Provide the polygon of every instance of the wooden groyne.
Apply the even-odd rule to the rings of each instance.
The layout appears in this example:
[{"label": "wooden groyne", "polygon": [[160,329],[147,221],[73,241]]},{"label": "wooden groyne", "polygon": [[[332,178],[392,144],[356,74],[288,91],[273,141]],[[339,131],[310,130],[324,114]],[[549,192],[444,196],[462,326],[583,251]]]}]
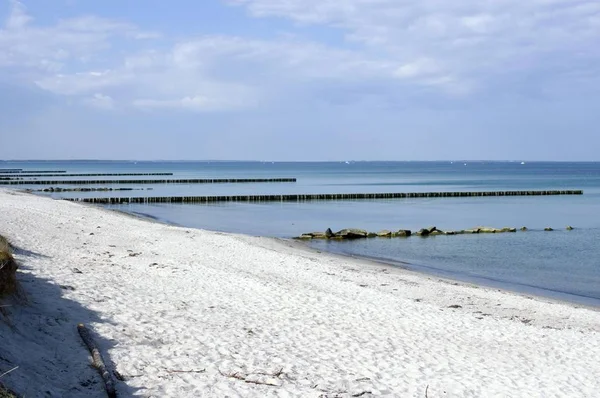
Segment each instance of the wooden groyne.
[{"label": "wooden groyne", "polygon": [[79,201],[88,203],[107,204],[148,203],[203,203],[226,202],[293,202],[316,201],[347,200],[403,199],[414,198],[440,198],[463,197],[492,197],[515,196],[538,196],[561,195],[583,195],[583,190],[554,190],[552,191],[504,191],[482,192],[434,192],[412,193],[363,193],[347,194],[343,193],[333,194],[299,194],[277,195],[248,195],[226,196],[189,196],[167,197],[93,198],[66,199],[72,201]]},{"label": "wooden groyne", "polygon": [[205,184],[228,183],[275,183],[296,182],[296,178],[272,178],[270,179],[179,179],[157,180],[61,180],[29,180],[7,181],[0,181],[0,185],[89,185],[104,184],[108,185],[113,184]]},{"label": "wooden groyne", "polygon": [[46,174],[51,173],[66,173],[66,170],[28,170],[18,169],[20,170],[14,169],[16,170],[8,171],[1,171],[0,174],[11,174],[32,173],[42,173]]},{"label": "wooden groyne", "polygon": [[85,173],[83,174],[20,174],[13,176],[8,177],[11,178],[21,178],[42,177],[46,178],[49,177],[86,177],[109,176],[172,176],[174,173]]}]

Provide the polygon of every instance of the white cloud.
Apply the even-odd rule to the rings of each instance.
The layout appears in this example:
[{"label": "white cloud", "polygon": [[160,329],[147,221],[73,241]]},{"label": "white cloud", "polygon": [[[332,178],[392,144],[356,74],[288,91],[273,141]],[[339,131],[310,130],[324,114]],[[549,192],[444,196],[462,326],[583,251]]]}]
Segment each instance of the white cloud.
[{"label": "white cloud", "polygon": [[101,89],[118,86],[126,82],[131,76],[117,72],[109,70],[105,71],[93,71],[70,74],[58,74],[45,77],[34,82],[41,88],[58,94],[67,95],[75,95],[86,94]]},{"label": "white cloud", "polygon": [[165,108],[177,108],[198,111],[204,111],[214,109],[215,105],[209,98],[201,96],[195,96],[193,97],[186,97],[174,100],[163,100],[141,99],[133,101],[133,105],[141,109],[147,110]]},{"label": "white cloud", "polygon": [[423,59],[419,59],[401,66],[394,72],[395,76],[402,78],[414,78],[420,76],[429,75],[433,75],[439,72],[441,68],[435,61],[430,59],[425,58]]},{"label": "white cloud", "polygon": [[32,72],[41,72],[62,70],[71,63],[89,61],[116,44],[117,39],[143,37],[156,37],[155,33],[143,31],[131,24],[92,16],[84,16],[76,18],[64,19],[53,25],[46,26],[35,24],[33,18],[27,14],[25,6],[20,2],[12,0],[10,14],[4,25],[0,30],[0,68],[9,66],[32,69]]},{"label": "white cloud", "polygon": [[93,108],[105,110],[111,110],[115,108],[115,102],[110,96],[101,94],[102,93],[96,93],[91,97],[83,99],[84,104]]},{"label": "white cloud", "polygon": [[[250,87],[228,83],[222,83],[205,81],[188,84],[188,87],[172,87],[170,90],[165,87],[158,87],[148,94],[153,94],[155,98],[136,98],[131,103],[134,107],[146,111],[171,110],[184,110],[198,112],[211,112],[228,111],[240,109],[256,107],[259,101],[259,94]],[[194,93],[181,97],[177,97],[182,93]],[[181,80],[185,85],[185,78]]]},{"label": "white cloud", "polygon": [[[395,0],[226,0],[230,4],[246,7],[253,17],[281,17],[306,25],[321,25],[343,32],[346,41],[364,45],[364,53],[376,53],[392,62],[397,62],[396,76],[421,84],[431,81],[444,82],[449,75],[451,81],[477,85],[495,84],[499,76],[515,75],[522,70],[532,71],[539,67],[544,75],[559,74],[565,67],[575,70],[600,61],[600,46],[596,45],[600,37],[600,2],[593,0],[504,0],[492,1],[470,0],[423,0],[417,1]],[[423,64],[423,59],[438,69]],[[579,57],[568,56],[578,53]]]},{"label": "white cloud", "polygon": [[9,29],[19,29],[25,26],[32,19],[26,12],[24,5],[18,1],[12,0],[10,2],[12,6],[11,12],[6,22],[6,27]]},{"label": "white cloud", "polygon": [[158,33],[144,30],[126,21],[112,20],[90,15],[61,20],[52,25],[40,25],[29,16],[21,3],[13,1],[12,12],[0,32],[0,67],[11,68],[11,73],[45,90],[89,105],[108,109],[116,103],[148,111],[183,110],[207,112],[251,108],[287,97],[290,92],[312,90],[315,101],[337,90],[331,97],[342,98],[346,92],[357,92],[349,97],[410,97],[412,92],[440,97],[471,94],[503,86],[504,81],[513,82],[513,89],[523,80],[548,87],[573,87],[560,81],[589,83],[597,76],[600,52],[596,42],[600,35],[600,3],[591,1],[543,0],[453,1],[437,0],[225,0],[230,4],[247,8],[251,16],[286,18],[309,29],[311,24],[342,32],[345,43],[320,43],[316,33],[310,41],[300,34],[279,36],[269,39],[214,35],[163,41],[152,49],[153,40],[166,37]]}]

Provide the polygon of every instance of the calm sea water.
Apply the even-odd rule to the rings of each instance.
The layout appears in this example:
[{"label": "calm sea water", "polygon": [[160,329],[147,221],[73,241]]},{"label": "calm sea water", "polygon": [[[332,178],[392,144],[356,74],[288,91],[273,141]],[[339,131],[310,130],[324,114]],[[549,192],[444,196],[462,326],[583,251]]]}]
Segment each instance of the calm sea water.
[{"label": "calm sea water", "polygon": [[[146,196],[369,192],[395,192],[584,189],[583,196],[457,198],[287,203],[236,203],[179,205],[167,204],[112,206],[121,210],[148,215],[163,221],[185,226],[263,236],[290,237],[306,232],[353,227],[371,230],[417,229],[434,225],[441,229],[464,229],[479,225],[499,227],[528,227],[530,231],[511,234],[440,236],[428,238],[392,239],[376,239],[348,242],[315,241],[310,244],[320,250],[379,259],[411,269],[461,280],[600,306],[600,163],[498,162],[355,162],[315,163],[247,162],[0,162],[0,167],[47,170],[66,170],[73,173],[116,172],[174,172],[174,176],[157,178],[222,178],[297,177],[297,183],[170,185],[147,185],[153,190],[101,193],[63,193],[55,197]],[[555,227],[555,232],[543,232],[545,226]],[[567,224],[576,228],[572,231],[565,231]],[[117,177],[121,179],[154,177]],[[68,178],[52,177],[55,181]]]}]

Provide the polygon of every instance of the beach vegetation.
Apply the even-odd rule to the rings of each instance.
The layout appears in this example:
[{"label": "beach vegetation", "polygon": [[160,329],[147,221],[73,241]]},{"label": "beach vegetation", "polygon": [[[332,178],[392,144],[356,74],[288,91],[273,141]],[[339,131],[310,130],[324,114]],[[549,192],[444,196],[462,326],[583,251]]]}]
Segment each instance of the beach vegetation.
[{"label": "beach vegetation", "polygon": [[0,235],[0,310],[3,309],[1,300],[18,293],[19,289],[16,273],[18,267],[12,253],[12,248],[9,242],[4,236]]},{"label": "beach vegetation", "polygon": [[12,392],[6,388],[0,383],[0,398],[17,398],[17,395],[16,395]]}]

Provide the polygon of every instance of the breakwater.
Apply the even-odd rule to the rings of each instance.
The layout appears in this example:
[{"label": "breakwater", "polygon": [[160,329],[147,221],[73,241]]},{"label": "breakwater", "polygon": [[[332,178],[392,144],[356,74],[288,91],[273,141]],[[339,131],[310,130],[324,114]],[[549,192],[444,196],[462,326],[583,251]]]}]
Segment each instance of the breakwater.
[{"label": "breakwater", "polygon": [[[307,240],[319,239],[334,240],[353,240],[367,238],[407,238],[412,236],[427,237],[442,235],[484,234],[516,233],[518,228],[512,227],[495,228],[491,227],[475,227],[470,229],[460,230],[451,230],[447,231],[438,229],[434,225],[433,227],[423,228],[415,233],[410,230],[402,229],[394,232],[389,230],[384,230],[377,232],[369,232],[365,230],[353,228],[341,230],[335,233],[329,228],[323,232],[313,232],[305,233],[294,239]],[[552,227],[546,227],[543,231],[550,232],[555,230]],[[520,231],[525,232],[529,230],[527,227],[521,227]],[[567,225],[566,230],[571,231],[575,228]]]},{"label": "breakwater", "polygon": [[18,174],[18,176],[13,176],[7,177],[14,179],[24,177],[30,178],[33,177],[42,177],[46,178],[51,177],[86,177],[109,176],[172,176],[174,173],[170,173],[164,172],[166,173],[95,173],[73,174]]},{"label": "breakwater", "polygon": [[179,179],[157,180],[61,180],[29,180],[7,181],[0,181],[0,185],[72,185],[121,184],[204,184],[227,183],[277,183],[296,182],[296,178],[272,178],[270,179]]},{"label": "breakwater", "polygon": [[76,198],[67,200],[101,204],[146,203],[203,203],[226,202],[293,202],[339,200],[363,200],[386,199],[431,198],[474,197],[532,196],[569,195],[583,195],[583,190],[551,190],[547,191],[503,191],[459,192],[433,192],[411,193],[360,193],[348,194],[344,193],[332,194],[299,194],[277,195],[247,195],[225,196],[188,196],[166,197],[94,198]]},{"label": "breakwater", "polygon": [[65,173],[68,171],[64,170],[27,170],[17,169],[14,169],[10,170],[5,170],[0,172],[0,174],[12,174],[33,173],[42,173],[46,174],[53,173]]},{"label": "breakwater", "polygon": [[77,188],[71,188],[52,187],[48,188],[35,190],[26,190],[29,192],[52,192],[50,193],[58,192],[56,193],[65,192],[94,192],[98,191],[102,192],[111,191],[129,191],[146,190],[150,190],[153,188],[114,188],[110,187],[96,188],[85,187]]}]

